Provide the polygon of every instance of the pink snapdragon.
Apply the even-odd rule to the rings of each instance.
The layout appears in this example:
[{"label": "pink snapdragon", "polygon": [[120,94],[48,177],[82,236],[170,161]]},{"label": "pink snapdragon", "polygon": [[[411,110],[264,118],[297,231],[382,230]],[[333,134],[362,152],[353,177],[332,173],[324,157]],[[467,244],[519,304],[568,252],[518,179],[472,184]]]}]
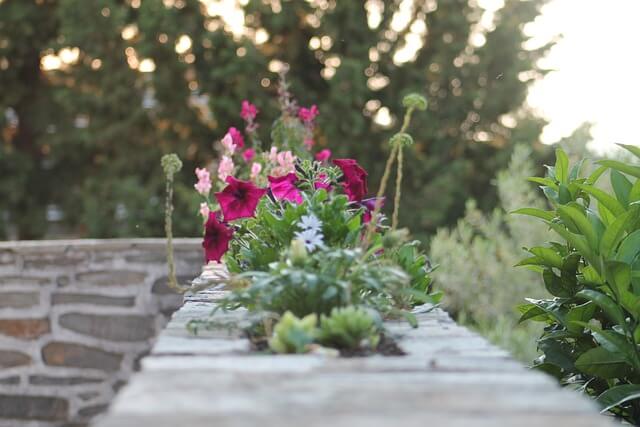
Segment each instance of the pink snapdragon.
[{"label": "pink snapdragon", "polygon": [[198,193],[204,196],[208,195],[212,187],[210,173],[206,168],[196,168],[195,173],[199,181],[194,185],[194,187]]},{"label": "pink snapdragon", "polygon": [[298,116],[300,120],[301,120],[306,124],[313,122],[320,112],[315,104],[309,108],[301,107],[298,112]]},{"label": "pink snapdragon", "polygon": [[241,132],[237,129],[235,127],[231,127],[228,131],[228,134],[230,134],[232,138],[233,143],[235,144],[237,148],[243,148],[244,146],[244,139]]},{"label": "pink snapdragon", "polygon": [[315,140],[314,142],[313,138],[305,138],[303,142],[304,145],[307,150],[311,150],[314,145],[315,145]]},{"label": "pink snapdragon", "polygon": [[274,177],[278,177],[286,175],[295,172],[295,164],[296,156],[290,151],[285,151],[277,153],[275,157],[276,161],[275,162],[277,166],[273,168],[271,172]]},{"label": "pink snapdragon", "polygon": [[230,132],[229,132],[222,138],[221,143],[225,150],[225,154],[232,155],[235,153],[237,146],[234,142],[232,136]]},{"label": "pink snapdragon", "polygon": [[260,163],[254,162],[251,167],[250,178],[251,180],[255,181],[258,176],[261,172],[262,170],[262,166]]},{"label": "pink snapdragon", "polygon": [[232,175],[234,168],[234,164],[232,159],[228,156],[222,156],[221,160],[218,167],[218,178],[222,181],[226,181],[227,177]]},{"label": "pink snapdragon", "polygon": [[243,151],[242,156],[245,161],[247,163],[253,160],[256,154],[254,149],[252,148],[250,148]]},{"label": "pink snapdragon", "polygon": [[327,149],[323,149],[316,154],[315,157],[316,160],[322,162],[326,161],[330,158],[332,154],[331,150]]},{"label": "pink snapdragon", "polygon": [[210,210],[208,203],[204,202],[203,201],[200,205],[199,212],[201,216],[202,216],[204,220],[207,220],[209,216]]},{"label": "pink snapdragon", "polygon": [[256,118],[258,111],[257,107],[253,104],[247,100],[243,100],[242,103],[241,109],[241,113],[240,114],[242,119],[248,122],[252,121]]}]

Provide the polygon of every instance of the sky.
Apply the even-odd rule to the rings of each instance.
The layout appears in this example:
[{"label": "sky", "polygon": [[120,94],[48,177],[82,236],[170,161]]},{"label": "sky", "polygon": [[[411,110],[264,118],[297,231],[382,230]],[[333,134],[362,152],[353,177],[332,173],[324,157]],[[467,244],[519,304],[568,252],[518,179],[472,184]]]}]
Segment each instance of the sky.
[{"label": "sky", "polygon": [[549,55],[541,64],[555,70],[531,89],[528,103],[550,121],[543,134],[543,142],[551,143],[568,134],[586,120],[594,123],[592,148],[600,152],[607,152],[617,143],[640,145],[639,123],[640,81],[640,33],[638,21],[640,17],[640,0],[552,0],[544,9],[540,17],[525,28],[526,32],[540,42],[562,32],[564,37],[552,50]]}]

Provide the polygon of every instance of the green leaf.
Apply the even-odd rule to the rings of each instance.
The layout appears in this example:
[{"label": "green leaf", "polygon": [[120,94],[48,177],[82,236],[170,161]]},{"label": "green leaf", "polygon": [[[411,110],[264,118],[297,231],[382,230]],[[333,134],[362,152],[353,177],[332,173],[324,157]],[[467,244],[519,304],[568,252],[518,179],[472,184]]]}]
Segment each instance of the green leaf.
[{"label": "green leaf", "polygon": [[573,232],[578,232],[585,236],[589,245],[593,251],[597,251],[598,247],[598,237],[589,220],[583,213],[582,211],[571,205],[564,206],[559,206],[557,210],[563,223]]},{"label": "green leaf", "polygon": [[632,367],[637,370],[640,368],[640,362],[634,348],[635,343],[631,342],[623,335],[612,330],[603,330],[591,324],[584,324],[585,327],[591,330],[595,340],[609,351],[613,353],[620,353],[624,356],[626,361],[631,364]]},{"label": "green leaf", "polygon": [[586,259],[595,266],[598,264],[596,259],[595,254],[590,248],[588,243],[586,239],[582,236],[572,233],[559,224],[551,223],[550,227],[566,240],[570,244]]},{"label": "green leaf", "polygon": [[551,188],[555,190],[556,191],[558,190],[558,186],[553,180],[549,178],[533,177],[528,177],[527,180],[534,183],[541,184],[542,186],[546,186]]},{"label": "green leaf", "polygon": [[569,174],[569,180],[570,182],[575,180],[579,177],[585,161],[585,159],[583,158],[571,168],[571,170]]},{"label": "green leaf", "polygon": [[631,265],[640,253],[640,230],[637,230],[632,233],[626,236],[622,241],[618,249],[616,257],[617,260],[624,262]]},{"label": "green leaf", "polygon": [[631,266],[628,264],[620,261],[610,260],[605,263],[607,276],[608,281],[615,286],[618,291],[618,294],[624,291],[628,291],[631,281]]},{"label": "green leaf", "polygon": [[632,186],[631,182],[621,173],[614,169],[612,169],[610,173],[610,177],[612,186],[617,199],[623,206],[629,206],[629,197]]},{"label": "green leaf", "polygon": [[609,257],[616,247],[622,238],[626,228],[629,222],[632,218],[632,211],[628,211],[617,218],[609,225],[607,227],[600,242],[600,254]]},{"label": "green leaf", "polygon": [[602,175],[608,168],[605,166],[599,166],[589,177],[586,181],[585,183],[589,185],[594,185]]},{"label": "green leaf", "polygon": [[540,218],[546,221],[551,221],[555,218],[555,214],[551,211],[545,211],[540,209],[534,208],[523,208],[512,211],[511,214],[515,214],[531,216],[535,217]]},{"label": "green leaf", "polygon": [[595,347],[581,354],[575,362],[575,367],[584,373],[606,379],[624,377],[629,370],[629,366],[626,361],[624,356],[619,353],[614,353],[610,352],[603,347]]},{"label": "green leaf", "polygon": [[574,200],[571,193],[568,187],[564,184],[560,184],[558,194],[558,198],[560,203],[564,205]]},{"label": "green leaf", "polygon": [[628,401],[640,398],[640,385],[632,384],[623,384],[611,388],[601,394],[597,397],[597,401],[603,408],[601,412],[605,412]]},{"label": "green leaf", "polygon": [[616,144],[619,146],[627,150],[636,156],[640,158],[640,147],[635,145],[620,144]]},{"label": "green leaf", "polygon": [[596,163],[619,171],[636,177],[640,177],[640,167],[613,160],[601,160]]},{"label": "green leaf", "polygon": [[633,203],[639,201],[640,201],[640,179],[639,179],[637,180],[636,180],[631,189],[629,193],[629,203]]},{"label": "green leaf", "polygon": [[528,250],[534,255],[542,259],[546,263],[541,265],[546,265],[560,269],[562,268],[563,262],[562,257],[556,253],[553,249],[542,247],[534,247]]},{"label": "green leaf", "polygon": [[569,161],[567,156],[565,152],[560,148],[556,149],[556,153],[555,174],[557,179],[560,183],[567,184],[569,176]]},{"label": "green leaf", "polygon": [[626,210],[622,204],[617,200],[613,197],[602,190],[589,185],[579,184],[579,188],[588,193],[594,197],[616,216],[619,216],[625,213]]},{"label": "green leaf", "polygon": [[584,289],[576,293],[577,297],[591,301],[600,307],[610,320],[619,325],[625,325],[625,317],[623,312],[617,304],[608,296],[595,290]]}]

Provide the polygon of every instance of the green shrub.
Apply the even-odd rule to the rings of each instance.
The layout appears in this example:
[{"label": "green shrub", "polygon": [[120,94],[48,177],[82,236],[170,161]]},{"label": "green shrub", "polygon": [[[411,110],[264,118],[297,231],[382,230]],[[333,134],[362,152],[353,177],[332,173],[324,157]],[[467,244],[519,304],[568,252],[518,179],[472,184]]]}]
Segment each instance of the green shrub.
[{"label": "green shrub", "polygon": [[321,316],[320,329],[318,336],[318,342],[323,345],[337,349],[356,350],[362,348],[368,348],[375,349],[380,339],[381,321],[377,313],[370,311],[360,307],[351,306],[343,308],[334,308],[331,312],[329,316]]},{"label": "green shrub", "polygon": [[[546,178],[532,178],[540,185],[552,208],[548,211],[532,207],[523,208],[516,212],[541,219],[558,237],[545,245],[529,247],[530,256],[519,263],[541,274],[546,289],[554,297],[549,299],[530,299],[528,304],[521,306],[522,320],[530,319],[542,322],[546,325],[537,347],[544,353],[535,363],[536,367],[557,377],[565,384],[578,384],[589,394],[596,396],[603,407],[634,423],[640,423],[640,353],[638,346],[640,339],[640,178],[640,166],[614,160],[603,160],[596,162],[599,166],[587,179],[581,176],[582,163],[571,166],[563,150],[557,150],[555,167],[549,167]],[[597,182],[608,170],[612,191],[605,191],[596,187]],[[640,147],[622,146],[639,158]]]}]

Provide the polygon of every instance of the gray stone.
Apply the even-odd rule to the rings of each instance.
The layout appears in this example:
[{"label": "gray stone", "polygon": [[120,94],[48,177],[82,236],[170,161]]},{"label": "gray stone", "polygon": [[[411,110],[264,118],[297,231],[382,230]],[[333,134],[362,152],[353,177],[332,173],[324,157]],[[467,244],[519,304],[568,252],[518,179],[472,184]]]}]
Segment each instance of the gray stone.
[{"label": "gray stone", "polygon": [[71,386],[87,384],[93,384],[100,383],[105,381],[105,379],[88,377],[80,377],[76,376],[66,377],[58,377],[43,375],[31,375],[29,378],[29,383],[33,385],[41,385],[48,386],[52,385],[61,386]]},{"label": "gray stone", "polygon": [[72,304],[86,304],[111,306],[126,307],[131,307],[135,305],[135,296],[119,297],[91,294],[65,293],[54,293],[51,300],[53,305]]},{"label": "gray stone", "polygon": [[8,350],[0,350],[0,368],[7,368],[19,366],[28,365],[31,363],[31,357],[27,354],[16,351]]},{"label": "gray stone", "polygon": [[14,264],[16,262],[16,258],[15,253],[11,250],[0,250],[0,265]]},{"label": "gray stone", "polygon": [[12,395],[0,394],[0,412],[3,418],[13,419],[28,420],[59,421],[65,421],[68,415],[69,405],[68,400],[55,397],[16,395]]},{"label": "gray stone", "polygon": [[[168,277],[164,276],[154,281],[152,288],[152,293],[164,295],[165,294],[177,294],[177,292],[168,286]],[[193,277],[191,276],[177,276],[178,283],[182,284],[186,284],[190,282]]]},{"label": "gray stone", "polygon": [[106,351],[96,348],[74,343],[66,342],[51,342],[43,347],[42,352],[44,363],[50,366],[71,367],[102,370],[103,371],[112,372],[119,371],[123,355]]},{"label": "gray stone", "polygon": [[32,307],[38,305],[40,300],[39,293],[33,292],[4,292],[0,294],[0,308],[27,308]]},{"label": "gray stone", "polygon": [[155,332],[155,318],[151,316],[125,315],[97,315],[82,313],[67,313],[59,317],[59,324],[65,328],[79,333],[113,341],[128,341],[128,342],[145,340],[153,337]]},{"label": "gray stone", "polygon": [[20,377],[21,376],[9,376],[11,377],[0,378],[0,384],[5,385],[15,385],[19,384],[21,380]]},{"label": "gray stone", "polygon": [[89,419],[94,417],[97,415],[106,411],[108,407],[108,405],[104,404],[100,405],[95,405],[83,408],[78,411],[78,415],[83,418],[85,419]]},{"label": "gray stone", "polygon": [[76,279],[81,285],[84,283],[92,285],[107,286],[123,286],[139,284],[143,283],[147,275],[145,272],[128,270],[100,270],[80,273],[76,274]]},{"label": "gray stone", "polygon": [[99,396],[100,394],[101,393],[94,391],[90,391],[92,392],[86,392],[78,393],[78,395],[77,395],[81,400],[85,401],[93,399]]},{"label": "gray stone", "polygon": [[37,286],[45,285],[51,283],[50,278],[46,277],[42,277],[23,275],[0,275],[0,285],[16,285],[20,286],[29,285],[39,285]]},{"label": "gray stone", "polygon": [[48,318],[46,319],[0,319],[0,334],[11,336],[15,338],[28,340],[37,338],[50,332],[50,326]]},{"label": "gray stone", "polygon": [[77,266],[88,260],[88,253],[71,250],[65,253],[59,254],[50,253],[30,254],[24,255],[24,269],[41,269],[54,267],[55,268],[68,268],[73,266]]}]

